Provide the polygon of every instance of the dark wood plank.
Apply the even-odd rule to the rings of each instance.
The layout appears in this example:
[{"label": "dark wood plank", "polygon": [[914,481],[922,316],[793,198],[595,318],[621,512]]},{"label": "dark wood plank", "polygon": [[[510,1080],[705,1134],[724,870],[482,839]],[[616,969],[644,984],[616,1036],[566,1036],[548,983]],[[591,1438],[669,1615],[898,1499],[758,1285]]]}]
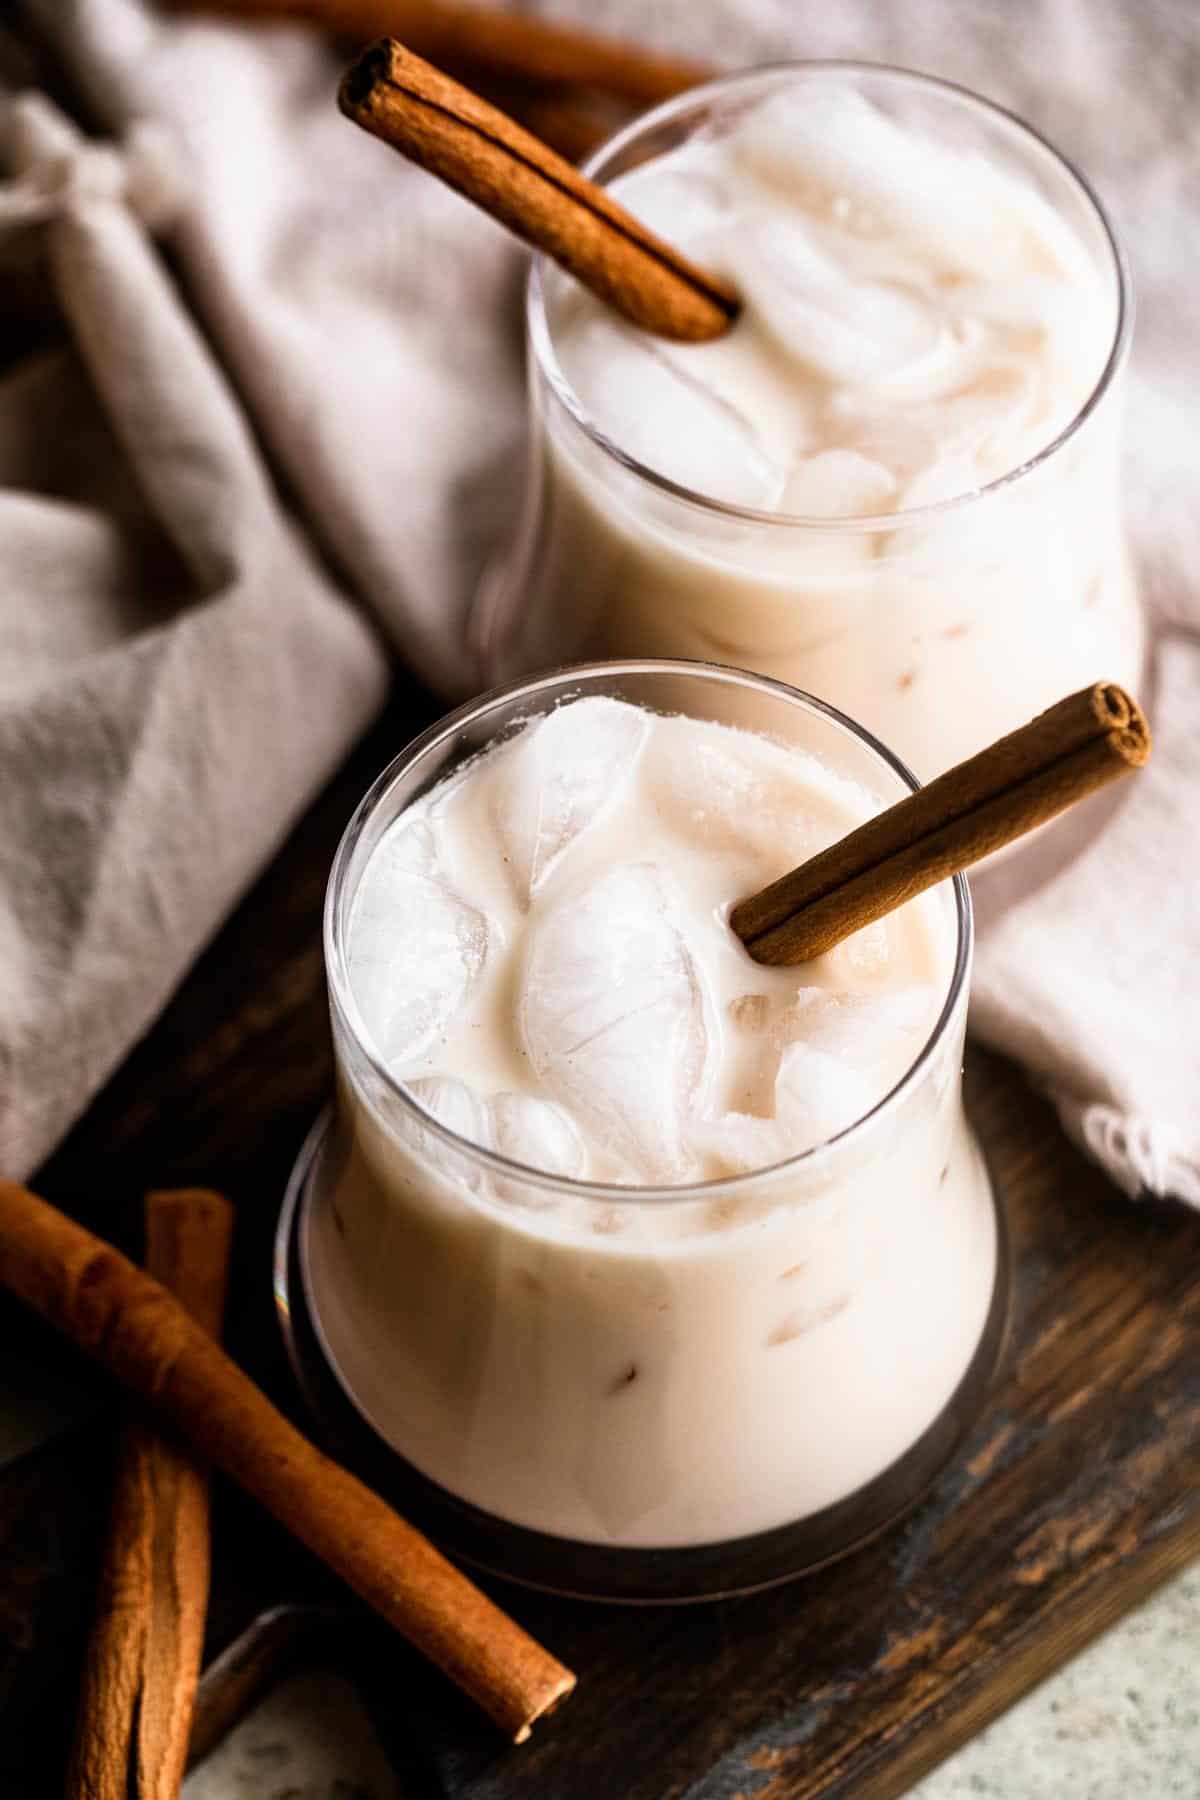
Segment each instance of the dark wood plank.
[{"label": "dark wood plank", "polygon": [[[410,1795],[502,1800],[536,1793],[543,1800],[814,1800],[817,1795],[889,1800],[1200,1549],[1200,1219],[1172,1206],[1131,1205],[1066,1143],[1050,1112],[1000,1058],[971,1054],[971,1103],[1010,1206],[1016,1263],[1015,1327],[1008,1363],[972,1440],[909,1521],[835,1569],[774,1593],[682,1611],[593,1608],[495,1586],[505,1603],[581,1672],[578,1696],[521,1751],[506,1750],[463,1701],[404,1646],[359,1626],[372,1652],[360,1680]],[[433,709],[409,690],[352,759],[39,1181],[43,1191],[128,1243],[138,1194],[145,1186],[201,1180],[225,1187],[238,1206],[239,1230],[229,1332],[233,1350],[294,1410],[270,1307],[270,1241],[285,1172],[330,1076],[318,930],[325,876],[341,827],[367,781]],[[0,1792],[33,1800],[57,1792],[105,1486],[104,1431],[95,1426],[0,1476],[0,1743]],[[325,1575],[239,1497],[219,1487],[211,1649],[220,1648],[260,1608],[290,1598],[346,1606]]]}]

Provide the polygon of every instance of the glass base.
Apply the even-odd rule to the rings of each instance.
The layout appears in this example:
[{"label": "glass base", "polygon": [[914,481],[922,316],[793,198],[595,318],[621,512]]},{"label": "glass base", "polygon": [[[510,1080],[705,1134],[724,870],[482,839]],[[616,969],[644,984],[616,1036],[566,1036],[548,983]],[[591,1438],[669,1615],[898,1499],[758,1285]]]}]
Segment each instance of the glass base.
[{"label": "glass base", "polygon": [[906,1453],[875,1479],[834,1505],[776,1529],[720,1543],[659,1550],[598,1545],[541,1533],[483,1512],[439,1486],[411,1466],[377,1432],[323,1343],[313,1306],[308,1247],[313,1218],[329,1197],[326,1163],[333,1113],[327,1108],[310,1130],[289,1178],[276,1235],[274,1277],[276,1309],[291,1366],[324,1445],[450,1555],[487,1573],[567,1597],[618,1603],[682,1604],[753,1592],[812,1572],[849,1553],[896,1522],[920,1500],[976,1420],[1003,1349],[1009,1321],[1010,1259],[1003,1205],[996,1203],[997,1249],[996,1277],[986,1320],[974,1355],[946,1406]]}]

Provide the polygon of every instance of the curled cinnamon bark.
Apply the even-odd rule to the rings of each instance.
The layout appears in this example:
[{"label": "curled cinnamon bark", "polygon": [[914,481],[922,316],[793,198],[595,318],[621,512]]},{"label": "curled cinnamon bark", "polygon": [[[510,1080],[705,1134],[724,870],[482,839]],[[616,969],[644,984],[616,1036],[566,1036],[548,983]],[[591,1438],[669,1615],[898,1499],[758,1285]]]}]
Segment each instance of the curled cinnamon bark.
[{"label": "curled cinnamon bark", "polygon": [[634,325],[665,338],[700,342],[724,334],[738,314],[739,298],[728,282],[697,267],[652,232],[599,186],[506,115],[390,38],[366,50],[343,78],[338,100],[345,115],[457,190],[527,242],[544,251]]},{"label": "curled cinnamon bark", "polygon": [[819,855],[733,908],[729,921],[753,958],[766,964],[794,964],[811,959],[909,899],[1043,823],[1098,788],[1144,765],[1150,753],[1150,731],[1138,704],[1116,684],[1098,683],[1064,700],[869,821]]},{"label": "curled cinnamon bark", "polygon": [[576,1678],[452,1566],[430,1543],[357,1479],[320,1452],[295,1429],[165,1288],[111,1247],[26,1189],[0,1180],[0,1284],[82,1348],[204,1459],[236,1481],[332,1568],[359,1596],[463,1688],[515,1743],[527,1739],[532,1725],[571,1693]]},{"label": "curled cinnamon bark", "polygon": [[[183,1776],[204,1634],[210,1570],[208,1471],[182,1447],[161,1437],[138,1418],[123,1426],[117,1453],[108,1534],[101,1565],[95,1616],[84,1665],[68,1794],[76,1800],[176,1800]],[[151,1193],[146,1200],[146,1267],[205,1332],[216,1338],[221,1330],[233,1214],[221,1196],[202,1190]]]}]

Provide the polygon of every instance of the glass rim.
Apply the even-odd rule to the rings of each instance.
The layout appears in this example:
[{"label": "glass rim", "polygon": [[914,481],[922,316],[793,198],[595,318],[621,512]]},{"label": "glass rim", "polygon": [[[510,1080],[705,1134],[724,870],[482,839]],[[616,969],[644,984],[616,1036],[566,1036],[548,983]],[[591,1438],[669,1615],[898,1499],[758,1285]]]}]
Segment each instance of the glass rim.
[{"label": "glass rim", "polygon": [[769,62],[729,74],[689,89],[643,113],[599,145],[581,164],[581,173],[603,184],[603,168],[644,135],[712,101],[751,87],[815,73],[875,75],[895,80],[898,84],[934,90],[982,109],[1035,146],[1081,194],[1108,246],[1116,285],[1116,316],[1109,353],[1091,389],[1069,421],[1048,442],[1021,463],[977,488],[896,512],[835,517],[768,511],[723,501],[690,488],[637,459],[604,432],[582,404],[565,375],[556,355],[546,309],[542,268],[552,260],[542,251],[531,256],[525,284],[526,333],[533,359],[567,416],[599,450],[641,481],[675,501],[724,520],[831,534],[884,531],[941,518],[1016,484],[1053,458],[1081,429],[1098,408],[1127,359],[1135,313],[1132,279],[1127,257],[1106,210],[1088,179],[1043,133],[1011,109],[962,84],[898,64],[851,58],[812,58]]},{"label": "glass rim", "polygon": [[522,1163],[452,1130],[421,1104],[379,1056],[360,1017],[352,991],[345,954],[345,929],[354,895],[343,893],[350,863],[364,828],[396,783],[424,757],[454,736],[467,722],[525,697],[531,701],[573,682],[641,674],[673,675],[764,692],[827,720],[863,745],[913,793],[922,785],[906,764],[872,733],[832,705],[779,680],[723,665],[688,659],[634,658],[566,665],[498,686],[451,711],[419,734],[392,759],[370,785],[351,816],[335,852],[327,885],[323,918],[323,948],[331,1008],[378,1080],[420,1127],[459,1154],[504,1178],[601,1204],[684,1204],[720,1199],[759,1183],[777,1181],[785,1171],[813,1170],[898,1109],[923,1078],[955,1015],[968,980],[973,950],[973,911],[968,885],[961,871],[952,877],[956,934],[954,962],[944,998],[932,1028],[901,1076],[868,1111],[831,1136],[779,1162],[757,1169],[684,1184],[619,1184],[557,1174]]}]

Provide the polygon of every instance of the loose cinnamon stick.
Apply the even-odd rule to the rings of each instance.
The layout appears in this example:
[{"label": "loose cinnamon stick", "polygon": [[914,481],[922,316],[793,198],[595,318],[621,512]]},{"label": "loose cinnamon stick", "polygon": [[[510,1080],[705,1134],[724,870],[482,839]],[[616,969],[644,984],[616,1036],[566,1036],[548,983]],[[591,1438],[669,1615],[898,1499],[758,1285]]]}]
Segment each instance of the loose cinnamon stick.
[{"label": "loose cinnamon stick", "polygon": [[1097,684],[1058,703],[1033,720],[872,819],[821,854],[733,908],[729,922],[755,961],[779,965],[806,962],[917,894],[1031,830],[1100,787],[1142,766],[1150,755],[1150,730],[1135,700],[1114,684]]},{"label": "loose cinnamon stick", "polygon": [[97,1360],[111,1376],[153,1407],[156,1415],[199,1454],[254,1496],[384,1618],[462,1687],[516,1743],[528,1738],[532,1723],[560,1703],[574,1689],[575,1677],[493,1604],[374,1493],[315,1448],[293,1427],[158,1282],[26,1188],[0,1181],[0,1284]]},{"label": "loose cinnamon stick", "polygon": [[[319,25],[331,35],[364,44],[383,35],[401,38],[415,51],[435,63],[466,73],[474,79],[491,77],[553,87],[589,89],[641,107],[663,101],[709,78],[700,64],[653,54],[621,42],[531,14],[455,4],[450,0],[207,0],[207,9],[243,16],[303,18]],[[206,0],[174,0],[175,5],[202,6]]]},{"label": "loose cinnamon stick", "polygon": [[338,98],[344,114],[450,185],[526,241],[547,253],[635,325],[667,338],[696,342],[722,335],[738,312],[737,295],[725,281],[701,270],[655,236],[607,193],[500,111],[389,38],[370,47],[345,75]]},{"label": "loose cinnamon stick", "polygon": [[[192,1710],[202,1651],[209,1578],[208,1473],[186,1452],[132,1418],[123,1428],[117,1456],[109,1532],[100,1572],[96,1615],[85,1660],[75,1746],[67,1788],[68,1800],[177,1800],[187,1757]],[[202,1190],[151,1193],[146,1200],[146,1267],[174,1295],[204,1333],[220,1335],[233,1212],[223,1198]]]}]

